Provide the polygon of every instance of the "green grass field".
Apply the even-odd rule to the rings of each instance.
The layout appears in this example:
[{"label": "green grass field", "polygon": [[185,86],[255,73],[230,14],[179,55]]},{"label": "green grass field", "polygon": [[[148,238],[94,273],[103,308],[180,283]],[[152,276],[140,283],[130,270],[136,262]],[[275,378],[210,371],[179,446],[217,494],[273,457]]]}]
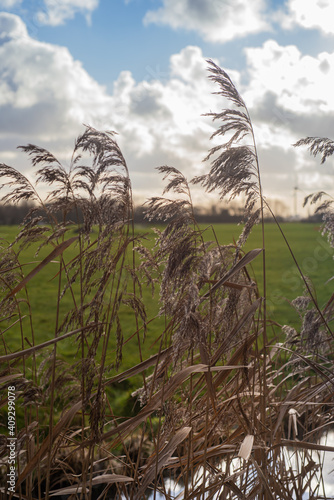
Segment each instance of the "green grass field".
[{"label": "green grass field", "polygon": [[[301,323],[298,315],[289,302],[303,293],[303,284],[289,251],[276,225],[266,224],[266,267],[268,316],[275,322],[282,325],[287,324],[297,327]],[[285,223],[282,227],[302,270],[312,282],[319,305],[323,306],[331,295],[332,282],[325,283],[334,274],[333,269],[332,251],[326,241],[319,232],[319,228],[313,224],[301,223]],[[33,326],[36,345],[54,337],[58,286],[57,272],[59,267],[56,262],[47,265],[28,285],[29,299],[33,313]],[[164,326],[164,318],[158,318],[148,325],[148,331],[143,347],[143,359],[149,357],[154,349],[153,344],[162,333]],[[227,224],[217,224],[214,228],[218,241],[222,244],[227,244],[237,240],[241,230],[239,226]],[[27,264],[24,269],[25,275],[51,251],[45,247],[36,258],[35,253],[38,245],[33,245],[23,254],[23,260]],[[124,307],[120,314],[123,330],[124,340],[130,338],[136,329],[132,310]],[[134,338],[125,348],[122,369],[126,369],[138,362],[138,347]],[[9,351],[21,349],[22,339],[20,329],[16,326],[6,332],[5,338]],[[59,344],[59,351],[67,361],[73,362],[77,355],[77,347],[72,338]],[[143,293],[149,319],[157,314],[159,306],[157,295],[153,300],[150,289],[143,288]],[[256,227],[248,240],[245,251],[261,247],[261,227]],[[260,254],[253,263],[251,271],[262,290],[262,258]],[[0,227],[0,233],[3,240],[13,241],[19,228],[13,226]],[[61,315],[71,307],[71,299],[69,293],[61,300]],[[149,244],[154,240],[153,231],[146,227],[136,227],[136,233],[150,233]],[[71,246],[64,252],[67,261],[74,257],[77,250]],[[213,231],[209,226],[204,233],[204,239],[213,240]],[[27,315],[23,322],[24,330],[29,330],[29,318]],[[29,347],[29,335],[24,333],[25,348]],[[274,334],[279,334],[280,330],[277,326]],[[7,328],[3,322],[2,329]]]}]

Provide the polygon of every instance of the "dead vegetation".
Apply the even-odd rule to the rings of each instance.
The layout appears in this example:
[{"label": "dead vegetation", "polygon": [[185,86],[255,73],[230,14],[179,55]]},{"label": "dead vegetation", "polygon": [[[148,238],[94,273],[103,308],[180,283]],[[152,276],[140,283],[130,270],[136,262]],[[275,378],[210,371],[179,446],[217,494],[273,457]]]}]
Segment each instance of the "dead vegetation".
[{"label": "dead vegetation", "polygon": [[[37,170],[37,182],[51,186],[47,199],[42,199],[37,190],[23,174],[2,163],[0,173],[8,182],[3,200],[14,204],[22,200],[35,202],[14,244],[1,249],[0,274],[1,282],[2,348],[0,381],[2,415],[6,415],[8,386],[15,386],[24,424],[17,431],[17,470],[15,498],[42,499],[66,495],[70,498],[147,498],[150,490],[170,499],[169,476],[183,488],[180,498],[300,499],[306,490],[311,498],[320,498],[319,464],[314,460],[314,452],[332,448],[318,444],[317,439],[333,421],[333,335],[330,327],[333,311],[333,296],[322,309],[309,289],[293,302],[302,317],[302,328],[299,332],[286,325],[281,328],[287,339],[278,344],[276,336],[283,337],[278,325],[273,325],[266,314],[265,231],[263,216],[265,201],[262,193],[259,164],[251,120],[245,104],[227,74],[210,61],[210,76],[217,84],[218,93],[234,107],[210,115],[221,123],[214,135],[227,141],[211,150],[205,161],[210,161],[209,172],[189,182],[175,167],[159,167],[167,184],[162,196],[147,201],[147,217],[166,221],[165,229],[156,232],[155,246],[150,251],[134,232],[131,183],[126,162],[111,132],[100,132],[88,126],[77,141],[68,170],[51,153],[31,144],[23,148]],[[212,228],[212,241],[207,242],[195,219],[191,195],[192,182],[229,200],[242,194],[245,200],[244,228],[238,241],[226,246],[219,244]],[[27,284],[46,266],[57,260],[57,313],[51,340],[42,344],[36,343]],[[165,319],[165,327],[156,340],[155,353],[147,360],[140,354],[149,320],[141,292],[143,286],[159,292],[160,313]],[[142,385],[134,395],[141,404],[136,415],[126,418],[115,414],[108,388],[141,373]],[[138,346],[141,362],[122,373],[122,350],[125,339],[119,314],[121,306],[131,307],[137,329],[125,338]],[[28,274],[19,257],[35,241],[53,250]],[[67,337],[77,344],[81,360],[70,367],[59,358],[58,345]],[[263,246],[244,254],[243,247],[253,226],[262,222]],[[313,154],[322,153],[324,159],[333,153],[332,141],[311,138],[298,143],[309,145]],[[6,340],[15,324],[21,328],[22,349],[16,353],[8,350]],[[263,284],[258,288],[247,267],[254,259],[263,259]],[[324,212],[325,228],[333,247],[333,215],[330,201],[318,208]],[[1,435],[2,491],[5,496],[8,435]],[[66,214],[74,209],[84,217],[75,237]],[[60,305],[65,295],[70,297],[72,306],[65,316],[60,315]],[[77,256],[68,262],[65,249],[75,247]],[[291,464],[292,450],[300,465],[296,470]],[[114,354],[110,364],[111,344]],[[120,373],[111,375],[115,367]],[[63,213],[62,221],[55,214]]]}]

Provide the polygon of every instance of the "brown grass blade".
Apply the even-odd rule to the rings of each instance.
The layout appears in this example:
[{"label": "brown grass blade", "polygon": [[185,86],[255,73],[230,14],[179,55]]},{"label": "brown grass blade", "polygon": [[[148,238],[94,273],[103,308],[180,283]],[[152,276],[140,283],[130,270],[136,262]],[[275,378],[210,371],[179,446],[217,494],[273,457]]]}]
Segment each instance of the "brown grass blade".
[{"label": "brown grass blade", "polygon": [[234,327],[228,336],[225,342],[223,342],[219,349],[214,353],[212,364],[216,363],[224,353],[226,349],[226,346],[230,343],[230,339],[232,339],[240,330],[245,324],[255,313],[261,302],[261,298],[255,300],[246,312],[240,319]]},{"label": "brown grass blade", "polygon": [[[212,458],[215,459],[224,455],[235,454],[238,450],[238,446],[234,444],[223,444],[210,447],[206,449],[202,449],[193,453],[192,464],[195,466],[203,463],[203,457],[205,456],[207,460]],[[188,457],[189,456],[185,455],[181,457],[173,457],[169,459],[167,464],[169,468],[178,468],[186,465],[188,461]],[[260,449],[260,446],[254,446],[253,449]]]},{"label": "brown grass blade", "polygon": [[121,475],[117,474],[106,474],[104,475],[98,476],[92,479],[92,483],[93,485],[107,483],[109,484],[114,483],[125,483],[132,482],[135,480],[134,479],[128,476]]},{"label": "brown grass blade", "polygon": [[104,385],[109,385],[116,382],[121,382],[127,379],[140,373],[151,366],[155,364],[157,360],[162,361],[170,354],[171,354],[173,350],[173,345],[157,354],[152,356],[148,359],[127,370],[124,372],[106,381]]},{"label": "brown grass blade", "polygon": [[[247,352],[247,351],[254,341],[257,335],[255,332],[252,336],[251,334],[248,338],[247,337],[241,346],[235,351],[229,361],[230,365],[234,366],[236,364],[244,359],[244,353]],[[222,372],[223,373],[218,373],[214,379],[213,383],[215,388],[218,388],[228,376],[228,375],[227,371],[226,373]],[[250,377],[250,372],[249,375]]]},{"label": "brown grass blade", "polygon": [[46,347],[54,344],[71,336],[79,333],[85,330],[91,329],[99,324],[93,324],[74,330],[63,335],[52,339],[36,346],[29,348],[25,350],[13,353],[6,355],[0,357],[0,362],[8,361],[20,357],[29,356],[33,353]]},{"label": "brown grass blade", "polygon": [[258,475],[261,479],[262,480],[261,483],[264,487],[267,493],[267,496],[264,498],[275,500],[275,497],[274,497],[269,485],[267,479],[264,474],[262,470],[255,459],[250,455],[250,460],[255,467],[257,471]]},{"label": "brown grass blade", "polygon": [[254,249],[250,251],[227,272],[209,291],[202,296],[201,301],[209,297],[211,293],[212,293],[218,288],[223,285],[233,276],[244,267],[254,260],[262,251],[264,249],[260,248],[261,249]]},{"label": "brown grass blade", "polygon": [[188,436],[192,429],[191,427],[184,427],[176,432],[176,433],[159,453],[158,456],[158,460],[157,464],[155,455],[151,460],[151,464],[147,468],[144,477],[143,481],[137,495],[139,499],[143,495],[150,484],[159,473],[164,466],[172,455],[178,445]]},{"label": "brown grass blade", "polygon": [[[293,353],[297,357],[304,361],[306,365],[308,365],[317,373],[329,383],[329,384],[334,385],[334,383],[333,378],[329,377],[321,368],[321,365],[318,364],[314,362],[309,358],[305,356],[304,356],[296,351],[292,351],[291,349],[286,348],[282,346],[277,347],[282,350],[284,350],[290,353]],[[332,371],[331,376],[333,373]]]},{"label": "brown grass blade", "polygon": [[224,481],[224,484],[241,500],[246,500],[246,498],[245,496],[239,488],[231,481]]},{"label": "brown grass blade", "polygon": [[52,490],[49,494],[50,497],[62,495],[67,495],[83,493],[87,493],[90,491],[86,488],[78,487],[79,486],[76,486],[72,487],[68,487],[57,490]]},{"label": "brown grass blade", "polygon": [[[189,366],[182,370],[172,377],[166,385],[156,393],[145,407],[135,416],[123,422],[115,428],[103,434],[102,439],[104,440],[118,434],[120,439],[131,432],[156,410],[161,408],[162,404],[170,397],[171,397],[180,385],[193,373],[205,372],[209,369],[207,365],[199,364]],[[231,370],[231,366],[223,366],[214,368],[218,371]],[[233,368],[243,368],[238,365]],[[87,446],[87,441],[82,444]],[[116,439],[115,446],[118,441]]]},{"label": "brown grass blade", "polygon": [[278,446],[285,446],[298,448],[310,450],[334,452],[334,446],[321,445],[321,444],[305,442],[306,441],[298,441],[292,440],[282,439],[280,443],[276,445],[273,445],[273,449],[274,448]]},{"label": "brown grass blade", "polygon": [[[209,365],[211,364],[207,346],[207,340],[205,335],[203,335],[202,340],[199,345],[199,349],[201,360],[203,364]],[[216,396],[213,385],[212,380],[212,375],[209,371],[208,373],[205,373],[205,378],[206,380],[208,393],[211,401],[211,403],[215,411],[216,411],[216,405],[215,400]]]},{"label": "brown grass blade", "polygon": [[[4,384],[15,379],[19,378],[23,376],[23,374],[19,373],[18,374],[14,374],[2,377],[0,377],[0,385]],[[1,361],[1,357],[0,359]]]},{"label": "brown grass blade", "polygon": [[290,390],[283,401],[281,401],[280,406],[280,408],[273,434],[273,437],[275,437],[278,430],[283,420],[289,409],[289,405],[288,402],[294,400],[296,394],[298,394],[300,390],[300,386],[302,386],[306,380],[307,381],[309,377],[308,378],[304,377],[306,379],[301,381]]},{"label": "brown grass blade", "polygon": [[250,290],[254,290],[255,286],[251,284],[251,285],[244,283],[243,284],[226,281],[224,284],[224,286],[231,288],[237,289],[238,290],[242,290],[245,288]]},{"label": "brown grass blade", "polygon": [[12,290],[5,298],[4,300],[6,300],[17,293],[35,276],[49,263],[54,259],[65,251],[65,249],[69,247],[72,243],[78,239],[78,235],[63,242],[59,245],[41,262]]},{"label": "brown grass blade", "polygon": [[[221,357],[225,352],[227,347],[230,343],[230,340],[233,339],[238,332],[244,325],[249,318],[252,317],[259,306],[261,302],[261,298],[257,299],[238,322],[234,327],[230,333],[222,344],[213,356],[212,360],[211,365],[215,365]],[[245,366],[237,365],[237,363],[243,358],[245,353],[256,338],[256,333],[247,337],[243,345],[234,353],[232,357],[229,361],[230,370],[240,368],[246,368]],[[228,375],[228,366],[225,365],[225,373],[218,373],[213,382],[215,390],[223,381]],[[214,366],[210,366],[210,371],[216,371]]]},{"label": "brown grass blade", "polygon": [[53,429],[52,436],[49,435],[45,438],[36,454],[32,457],[28,463],[25,468],[19,476],[16,482],[16,490],[25,479],[31,474],[32,474],[35,468],[45,455],[49,448],[50,442],[53,442],[60,433],[69,425],[76,413],[80,410],[82,406],[82,402],[80,401],[74,405],[66,412]]}]

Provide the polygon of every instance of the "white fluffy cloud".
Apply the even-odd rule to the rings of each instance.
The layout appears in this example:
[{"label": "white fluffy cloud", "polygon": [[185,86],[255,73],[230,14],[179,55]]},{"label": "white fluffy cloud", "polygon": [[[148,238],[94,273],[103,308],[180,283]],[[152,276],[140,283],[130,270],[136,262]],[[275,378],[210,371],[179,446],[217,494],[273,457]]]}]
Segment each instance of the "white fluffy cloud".
[{"label": "white fluffy cloud", "polygon": [[4,12],[0,14],[0,45],[1,45],[11,40],[18,38],[24,38],[28,36],[27,28],[23,22],[20,18],[11,14]]},{"label": "white fluffy cloud", "polygon": [[265,99],[267,99],[266,106],[267,110],[275,105],[280,108],[285,116],[281,116],[283,122],[288,122],[292,116],[297,114],[313,116],[330,114],[334,109],[334,97],[332,85],[334,78],[334,53],[322,52],[316,57],[302,54],[295,45],[281,46],[274,40],[268,40],[260,48],[249,48],[245,49],[250,80],[245,96],[250,105],[259,108]]},{"label": "white fluffy cloud", "polygon": [[[114,85],[114,92],[110,94],[85,71],[79,61],[75,61],[66,48],[40,42],[29,37],[24,24],[19,17],[6,13],[0,13],[0,26],[3,37],[0,43],[0,148],[7,158],[10,151],[15,151],[16,145],[31,142],[48,148],[65,159],[72,147],[74,139],[83,129],[83,122],[101,129],[116,130],[119,134],[118,138],[134,176],[134,189],[148,189],[147,172],[153,173],[155,167],[161,164],[169,163],[183,169],[192,175],[199,165],[209,146],[209,137],[213,130],[210,120],[200,115],[213,107],[212,84],[206,77],[205,61],[199,47],[188,47],[171,58],[171,76],[163,83],[157,80],[136,82],[129,71],[122,72]],[[153,182],[159,183],[156,173]],[[16,158],[23,157],[20,152]]]},{"label": "white fluffy cloud", "polygon": [[200,116],[214,107],[215,98],[211,93],[213,89],[212,83],[207,79],[206,64],[201,51],[198,47],[189,46],[171,57],[171,69],[170,78],[163,82],[155,80],[136,83],[130,72],[122,72],[114,86],[113,98],[113,121],[117,131],[120,132],[120,142],[129,153],[136,171],[148,169],[152,171],[155,166],[166,163],[172,164],[191,176],[200,169],[201,161],[210,146],[209,138],[214,130],[210,119]]},{"label": "white fluffy cloud", "polygon": [[200,0],[163,0],[163,7],[153,11],[148,11],[144,19],[145,24],[153,23],[163,25],[167,25],[175,29],[181,28],[196,31],[206,40],[212,42],[224,42],[253,33],[269,29],[269,23],[266,17],[266,0],[231,0],[226,1],[218,0],[212,0],[208,2]]},{"label": "white fluffy cloud", "polygon": [[334,15],[334,2],[331,0],[314,0],[310,1],[300,0],[288,0],[287,5],[286,3],[287,12],[281,15],[281,21],[284,28],[292,28],[296,25],[302,26],[304,28],[310,29],[314,28],[322,31],[326,34],[334,35],[334,27],[333,23]]},{"label": "white fluffy cloud", "polygon": [[331,160],[320,168],[319,162],[309,157],[305,149],[293,149],[292,144],[302,137],[311,136],[332,136],[334,117],[334,100],[331,82],[334,78],[334,53],[322,52],[316,57],[302,55],[296,46],[281,46],[275,41],[269,40],[260,47],[246,49],[246,58],[249,83],[243,89],[243,96],[251,111],[260,152],[267,191],[274,189],[283,192],[284,185],[290,178],[290,186],[294,182],[293,177],[298,173],[300,186],[304,186],[306,192],[329,188],[332,183],[328,181],[333,173]]},{"label": "white fluffy cloud", "polygon": [[17,6],[22,3],[22,0],[0,0],[0,9],[10,9]]},{"label": "white fluffy cloud", "polygon": [[[210,118],[201,116],[207,112],[220,110],[227,104],[218,96],[211,93],[217,89],[207,77],[206,63],[199,47],[189,46],[170,57],[170,74],[163,80],[135,81],[130,71],[123,71],[115,82],[113,92],[108,94],[105,88],[98,84],[71,55],[66,48],[37,41],[29,37],[25,25],[19,17],[6,13],[0,13],[0,161],[6,161],[26,169],[28,162],[22,154],[14,152],[17,145],[31,142],[51,150],[62,159],[69,159],[75,137],[83,131],[83,123],[105,130],[118,131],[118,140],[129,165],[135,191],[143,196],[159,193],[160,180],[153,168],[162,164],[169,164],[181,169],[190,177],[205,170],[202,160],[211,146],[209,139],[214,129]],[[239,72],[227,70],[248,104],[254,123],[263,169],[264,186],[269,196],[283,194],[292,171],[303,165],[310,179],[317,167],[313,160],[303,158],[290,145],[301,137],[308,135],[328,135],[332,129],[334,100],[329,83],[334,79],[334,54],[322,53],[315,57],[303,56],[295,46],[283,47],[273,41],[269,41],[259,48],[248,48],[246,54],[248,83],[244,83]]]},{"label": "white fluffy cloud", "polygon": [[100,112],[109,98],[102,87],[87,74],[79,61],[74,61],[67,48],[40,42],[29,37],[24,24],[19,17],[6,13],[0,13],[0,25],[2,36],[0,40],[0,125],[2,133],[8,133],[13,124],[13,131],[23,129],[26,124],[17,118],[21,115],[28,120],[31,116],[31,126],[41,134],[48,134],[48,127],[42,124],[48,121],[52,130],[58,128],[51,113],[59,117],[70,126],[77,121],[88,119],[92,116],[92,109],[96,113]]},{"label": "white fluffy cloud", "polygon": [[64,24],[64,22],[74,17],[78,13],[84,14],[89,22],[90,20],[90,15],[98,6],[100,0],[44,0],[43,8],[40,8],[37,14],[37,18],[40,23],[54,26]]}]

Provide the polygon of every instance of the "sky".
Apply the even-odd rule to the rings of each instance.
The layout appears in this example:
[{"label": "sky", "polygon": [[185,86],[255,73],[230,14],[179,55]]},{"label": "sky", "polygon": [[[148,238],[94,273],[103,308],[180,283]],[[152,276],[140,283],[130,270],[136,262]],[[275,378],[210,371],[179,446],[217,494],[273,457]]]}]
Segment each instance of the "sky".
[{"label": "sky", "polygon": [[[294,189],[297,185],[297,211],[301,214],[303,197],[312,192],[322,190],[334,193],[333,161],[321,165],[303,149],[292,147],[298,139],[308,136],[334,137],[334,0],[0,0],[0,161],[16,167],[30,177],[34,175],[28,158],[15,148],[31,142],[49,150],[65,164],[69,163],[75,139],[84,129],[84,124],[103,130],[115,130],[130,171],[136,201],[161,194],[162,181],[155,167],[166,164],[178,168],[189,178],[207,172],[210,165],[202,161],[213,144],[209,139],[216,126],[204,113],[221,111],[228,104],[214,93],[217,89],[208,78],[207,59],[212,59],[230,75],[248,107],[254,126],[265,196],[270,200],[281,200],[294,213]],[[196,204],[214,203],[211,196],[195,192]]]}]

